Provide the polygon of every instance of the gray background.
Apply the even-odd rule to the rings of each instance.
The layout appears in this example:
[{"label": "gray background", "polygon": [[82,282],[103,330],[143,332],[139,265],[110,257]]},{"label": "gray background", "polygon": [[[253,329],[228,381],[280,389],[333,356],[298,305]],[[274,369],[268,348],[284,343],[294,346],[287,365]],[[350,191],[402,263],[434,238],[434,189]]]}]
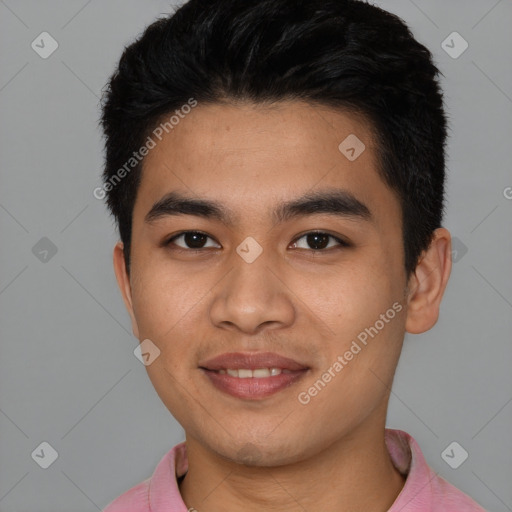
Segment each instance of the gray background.
[{"label": "gray background", "polygon": [[[132,353],[137,345],[114,278],[110,253],[118,236],[103,204],[91,194],[100,183],[102,145],[98,124],[100,92],[125,46],[161,13],[170,12],[169,1],[103,0],[78,1],[0,0],[0,152],[1,156],[0,225],[2,239],[0,269],[0,349],[0,511],[83,512],[99,510],[124,491],[150,476],[164,453],[185,436],[155,393],[143,366]],[[457,239],[456,261],[438,325],[425,335],[407,336],[390,404],[388,426],[409,431],[418,441],[433,469],[492,511],[512,510],[512,390],[511,361],[512,301],[511,238],[512,176],[510,171],[512,123],[511,0],[450,1],[388,0],[377,3],[407,20],[417,38],[431,49],[441,70],[451,128],[448,152],[448,208],[445,224]],[[30,45],[43,30],[49,32],[60,46],[48,59],[42,59]],[[470,454],[458,469],[452,469],[440,455],[455,440]],[[30,455],[45,440],[59,453],[49,469],[42,469]],[[455,60],[440,45],[455,30],[469,43],[469,48]],[[58,251],[43,253],[49,246],[46,236]]]}]

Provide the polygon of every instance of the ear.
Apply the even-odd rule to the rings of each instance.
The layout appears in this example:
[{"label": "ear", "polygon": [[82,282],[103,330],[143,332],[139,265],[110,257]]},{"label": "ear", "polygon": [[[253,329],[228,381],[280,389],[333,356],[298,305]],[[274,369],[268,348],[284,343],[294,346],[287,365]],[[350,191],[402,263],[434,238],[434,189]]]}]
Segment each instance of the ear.
[{"label": "ear", "polygon": [[408,333],[417,334],[424,332],[432,328],[438,320],[441,301],[450,275],[452,265],[451,252],[451,236],[448,230],[444,228],[437,228],[434,233],[432,241],[428,249],[423,252],[414,272],[409,279],[408,286],[408,304],[405,328]]},{"label": "ear", "polygon": [[131,318],[132,328],[133,333],[136,338],[139,339],[139,331],[136,319],[133,310],[131,288],[130,277],[127,275],[122,242],[118,242],[114,247],[113,258],[114,269],[118,285],[122,295],[125,306]]}]

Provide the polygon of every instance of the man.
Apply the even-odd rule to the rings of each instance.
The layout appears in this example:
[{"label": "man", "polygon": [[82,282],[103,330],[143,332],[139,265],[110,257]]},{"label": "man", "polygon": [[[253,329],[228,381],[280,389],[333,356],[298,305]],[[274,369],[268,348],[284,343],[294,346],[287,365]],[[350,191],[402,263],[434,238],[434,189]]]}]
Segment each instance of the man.
[{"label": "man", "polygon": [[154,22],[123,54],[106,92],[102,120],[107,144],[103,192],[118,224],[121,240],[114,249],[114,270],[155,390],[185,431],[187,439],[165,454],[153,475],[109,504],[105,511],[332,511],[482,511],[478,504],[435,474],[427,465],[415,440],[403,431],[384,429],[388,400],[405,333],[422,333],[434,326],[451,268],[451,234],[442,226],[446,124],[437,72],[428,50],[416,41],[400,18],[358,0],[191,0],[170,16]]}]

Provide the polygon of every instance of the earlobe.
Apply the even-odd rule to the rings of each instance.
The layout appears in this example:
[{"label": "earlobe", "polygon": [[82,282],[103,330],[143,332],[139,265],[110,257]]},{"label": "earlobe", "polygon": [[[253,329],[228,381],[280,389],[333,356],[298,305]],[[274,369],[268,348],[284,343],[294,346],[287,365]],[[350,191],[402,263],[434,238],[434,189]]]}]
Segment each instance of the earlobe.
[{"label": "earlobe", "polygon": [[432,328],[438,319],[441,301],[450,275],[452,263],[451,256],[451,236],[448,230],[444,228],[437,228],[434,233],[432,241],[428,249],[423,252],[414,273],[410,277],[408,285],[409,293],[406,323],[405,328],[408,333],[417,334],[424,332]]},{"label": "earlobe", "polygon": [[130,279],[126,271],[126,266],[124,256],[123,247],[124,247],[122,242],[117,242],[114,248],[113,255],[113,264],[117,282],[126,308],[130,316],[132,325],[132,330],[135,337],[139,340],[139,332],[137,322],[134,313],[132,301],[132,293]]}]

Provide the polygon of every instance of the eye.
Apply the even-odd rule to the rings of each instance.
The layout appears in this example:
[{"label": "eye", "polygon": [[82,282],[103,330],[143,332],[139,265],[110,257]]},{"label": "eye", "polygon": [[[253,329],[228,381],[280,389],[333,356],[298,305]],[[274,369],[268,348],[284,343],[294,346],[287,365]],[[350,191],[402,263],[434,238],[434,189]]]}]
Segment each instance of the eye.
[{"label": "eye", "polygon": [[[332,249],[336,247],[350,247],[349,243],[336,236],[320,231],[314,231],[305,234],[295,240],[292,244],[293,248],[303,249],[321,252],[327,249]],[[183,250],[196,251],[208,248],[221,248],[209,235],[202,232],[196,231],[186,231],[177,234],[164,242],[163,246],[170,246],[174,245]],[[300,242],[303,238],[305,242]],[[208,240],[212,241],[208,244]]]},{"label": "eye", "polygon": [[[178,234],[169,239],[165,243],[165,247],[173,244],[176,245],[182,249],[199,250],[210,247],[214,247],[219,248],[214,245],[206,245],[207,239],[214,240],[209,236],[204,233],[196,231],[187,231]],[[175,242],[179,240],[181,240],[181,244]]]},{"label": "eye", "polygon": [[[335,247],[349,247],[350,244],[339,238],[324,232],[310,232],[303,235],[299,238],[295,240],[292,244],[294,248],[304,249],[316,251],[323,251],[323,250]],[[334,240],[334,245],[329,245],[329,239]],[[305,243],[302,243],[301,247],[298,242],[303,239],[305,239]],[[313,247],[307,247],[308,245]]]}]

